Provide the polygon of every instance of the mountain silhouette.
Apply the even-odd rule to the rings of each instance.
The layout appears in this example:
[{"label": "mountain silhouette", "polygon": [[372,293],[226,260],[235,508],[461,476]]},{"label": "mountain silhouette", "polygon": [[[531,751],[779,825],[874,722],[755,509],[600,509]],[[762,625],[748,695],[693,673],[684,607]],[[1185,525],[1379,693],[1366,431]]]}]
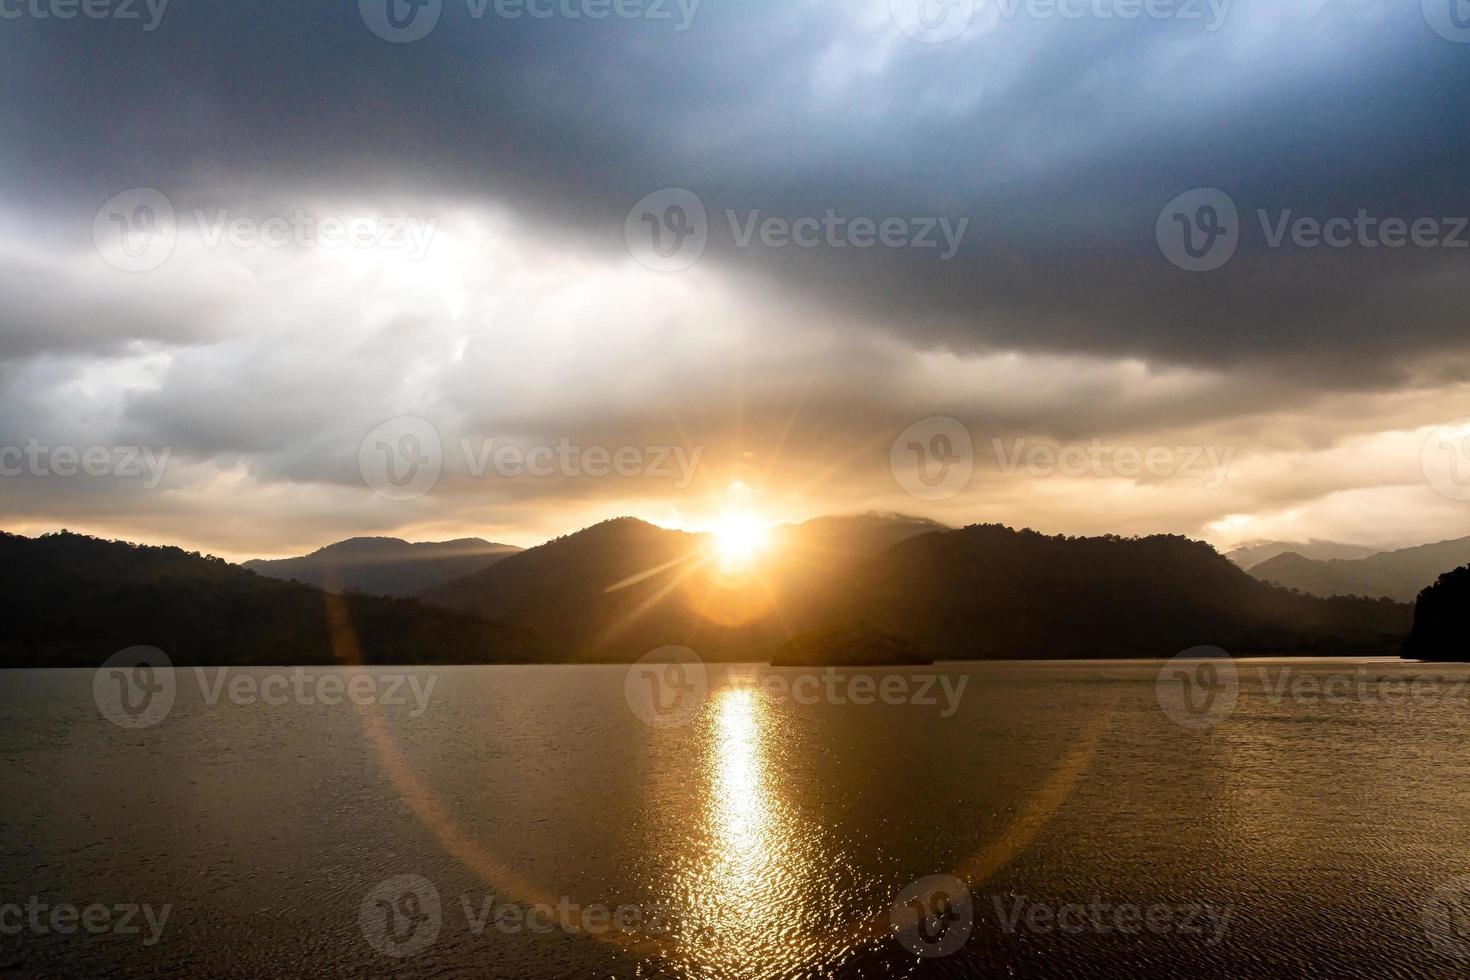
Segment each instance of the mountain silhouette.
[{"label": "mountain silhouette", "polygon": [[1202,542],[1165,534],[1142,538],[1053,536],[996,525],[978,525],[947,533],[926,535],[896,545],[831,592],[824,608],[809,612],[818,625],[844,625],[902,637],[925,655],[940,658],[1012,659],[1170,656],[1193,646],[1214,645],[1235,653],[1391,653],[1409,626],[1409,607],[1389,602],[1308,597],[1258,582]]},{"label": "mountain silhouette", "polygon": [[1401,602],[1413,602],[1422,590],[1434,583],[1443,572],[1470,562],[1470,537],[1381,553],[1360,559],[1315,560],[1289,553],[1265,561],[1251,569],[1251,574],[1259,579],[1319,596],[1347,596],[1387,597]]},{"label": "mountain silhouette", "polygon": [[0,605],[8,625],[0,639],[0,662],[7,666],[95,666],[119,650],[135,646],[157,646],[178,665],[283,665],[335,663],[347,649],[343,636],[329,630],[329,602],[338,604],[352,626],[362,663],[462,663],[514,661],[524,658],[531,645],[525,634],[478,618],[401,599],[362,595],[332,596],[312,586],[266,578],[220,559],[168,547],[141,546],[64,532],[29,538],[0,532]]},{"label": "mountain silhouette", "polygon": [[259,559],[245,562],[243,567],[272,578],[296,581],[337,592],[354,590],[379,595],[405,597],[478,571],[522,549],[472,538],[436,543],[412,543],[391,537],[359,537],[332,544],[303,557],[273,560]]},{"label": "mountain silhouette", "polygon": [[1422,591],[1416,602],[1412,629],[1405,645],[1404,655],[1410,658],[1431,661],[1470,661],[1470,644],[1466,640],[1464,625],[1466,610],[1470,608],[1470,566],[1464,566],[1441,575],[1434,584]]},{"label": "mountain silhouette", "polygon": [[771,534],[779,547],[793,547],[803,552],[815,554],[824,552],[836,559],[875,555],[898,543],[923,534],[951,531],[950,527],[931,520],[898,514],[869,513],[860,515],[820,517],[797,524],[778,525]]},{"label": "mountain silhouette", "polygon": [[777,638],[771,624],[724,623],[701,614],[700,599],[714,560],[709,536],[662,529],[630,517],[611,520],[514,555],[474,574],[420,594],[425,601],[499,622],[544,624],[540,634],[557,656],[571,661],[631,658],[666,645],[691,646],[703,653],[740,647],[755,651]]},{"label": "mountain silhouette", "polygon": [[840,522],[777,528],[777,544],[751,583],[723,581],[709,539],[624,519],[605,523],[509,558],[481,572],[425,593],[424,600],[530,629],[552,641],[568,659],[624,659],[666,644],[689,645],[708,658],[767,657],[777,650],[793,661],[836,655],[831,635],[862,634],[862,650],[903,650],[902,659],[1168,656],[1190,647],[1213,644],[1238,653],[1396,653],[1410,625],[1410,607],[1392,602],[1310,597],[1258,582],[1205,544],[1170,535],[1138,539],[1054,537],[992,525],[954,531],[927,527],[903,534],[889,547],[868,536],[869,547],[840,548]]},{"label": "mountain silhouette", "polygon": [[515,554],[409,599],[361,594],[334,595],[307,584],[272,579],[220,560],[171,548],[145,547],[63,533],[31,539],[0,534],[0,594],[11,625],[0,645],[6,665],[93,665],[126,646],[156,645],[180,663],[330,663],[335,656],[328,609],[343,610],[369,663],[611,662],[632,660],[662,646],[683,645],[711,660],[774,660],[785,663],[910,663],[941,659],[1158,657],[1202,645],[1221,646],[1235,654],[1397,654],[1410,628],[1411,607],[1386,600],[1313,597],[1257,581],[1205,544],[1177,536],[1070,538],[987,524],[956,530],[895,515],[862,515],[773,528],[771,548],[745,570],[726,568],[711,536],[663,529],[632,518],[615,519]]},{"label": "mountain silhouette", "polygon": [[1225,553],[1226,557],[1248,571],[1261,563],[1286,553],[1295,553],[1307,558],[1322,560],[1364,558],[1377,553],[1379,549],[1316,539],[1306,542],[1258,541],[1237,547]]}]

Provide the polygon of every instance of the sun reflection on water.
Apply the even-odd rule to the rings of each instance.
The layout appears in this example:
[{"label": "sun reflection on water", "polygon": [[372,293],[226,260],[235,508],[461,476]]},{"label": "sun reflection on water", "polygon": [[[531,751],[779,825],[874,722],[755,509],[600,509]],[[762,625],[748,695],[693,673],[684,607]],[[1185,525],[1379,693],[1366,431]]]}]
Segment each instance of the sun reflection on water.
[{"label": "sun reflection on water", "polygon": [[720,694],[715,709],[709,766],[711,778],[708,818],[716,840],[724,873],[720,876],[737,894],[759,883],[761,869],[769,855],[772,814],[763,769],[763,749],[760,738],[761,715],[770,708],[750,689],[727,689]]},{"label": "sun reflection on water", "polygon": [[702,779],[702,842],[697,856],[687,867],[686,887],[704,926],[696,936],[687,936],[686,953],[701,964],[720,964],[720,976],[755,976],[798,965],[811,954],[801,936],[807,926],[802,893],[819,874],[809,852],[814,840],[793,816],[791,788],[781,784],[779,755],[782,717],[758,689],[729,685],[713,692],[702,725],[700,772]]}]

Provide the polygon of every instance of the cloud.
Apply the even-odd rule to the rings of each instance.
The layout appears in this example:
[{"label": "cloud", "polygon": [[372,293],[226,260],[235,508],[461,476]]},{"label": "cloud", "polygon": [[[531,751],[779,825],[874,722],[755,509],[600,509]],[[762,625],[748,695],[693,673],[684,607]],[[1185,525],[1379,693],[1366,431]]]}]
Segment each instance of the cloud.
[{"label": "cloud", "polygon": [[[1221,446],[1236,451],[1230,483],[1214,490],[1125,479],[1018,479],[982,465],[971,493],[927,509],[949,520],[994,519],[1058,529],[1219,531],[1242,513],[1274,531],[1297,520],[1301,535],[1420,538],[1428,521],[1393,518],[1370,529],[1333,500],[1391,501],[1463,528],[1454,508],[1425,507],[1408,440],[1359,467],[1342,463],[1383,437],[1468,414],[1465,248],[1271,245],[1271,223],[1304,217],[1451,218],[1464,211],[1468,52],[1429,31],[1416,10],[1320,4],[1226,5],[1219,29],[1180,20],[1010,17],[991,4],[951,44],[924,44],[902,33],[880,3],[700,3],[687,31],[655,20],[472,19],[463,3],[446,1],[440,27],[413,45],[383,42],[349,5],[282,3],[171,7],[154,33],[111,22],[8,21],[0,38],[0,242],[0,434],[9,439],[170,446],[175,461],[156,495],[79,482],[57,493],[31,479],[3,485],[8,513],[27,526],[81,519],[242,553],[300,547],[337,532],[493,528],[516,540],[567,529],[554,523],[636,509],[696,523],[711,505],[654,481],[480,480],[452,465],[428,501],[405,507],[369,494],[356,465],[362,436],[395,415],[430,418],[449,441],[704,446],[711,484],[764,477],[770,508],[794,515],[853,508],[917,509],[886,472],[891,439],[919,418],[949,414],[988,439]],[[630,206],[664,186],[694,190],[710,217],[704,258],[681,273],[653,274],[632,259],[623,235]],[[160,268],[129,274],[105,265],[91,241],[98,206],[133,187],[159,188],[174,207],[179,241]],[[1236,254],[1213,272],[1184,272],[1162,254],[1155,230],[1165,203],[1197,186],[1223,189],[1241,215]],[[433,223],[423,258],[395,249],[211,242],[225,216],[252,227],[293,216]],[[739,241],[752,222],[827,217],[966,224],[958,252],[838,241],[809,248]]]}]

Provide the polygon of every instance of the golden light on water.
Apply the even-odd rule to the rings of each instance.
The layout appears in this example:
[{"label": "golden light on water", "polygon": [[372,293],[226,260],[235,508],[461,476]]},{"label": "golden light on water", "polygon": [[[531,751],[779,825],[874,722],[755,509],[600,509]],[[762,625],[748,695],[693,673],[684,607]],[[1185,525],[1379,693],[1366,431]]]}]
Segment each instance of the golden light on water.
[{"label": "golden light on water", "polygon": [[759,867],[769,851],[770,803],[763,782],[759,713],[769,709],[753,690],[730,687],[721,693],[716,707],[711,768],[712,779],[709,820],[722,855],[726,880],[733,884],[749,884],[758,878]]},{"label": "golden light on water", "polygon": [[820,875],[811,850],[815,837],[795,819],[787,787],[781,786],[776,756],[781,736],[781,717],[759,690],[730,685],[712,692],[703,724],[707,726],[701,740],[704,832],[701,852],[685,867],[687,894],[708,926],[695,937],[684,937],[698,948],[690,951],[697,962],[723,964],[722,976],[755,976],[796,966],[809,958],[807,907],[801,900],[804,886]]}]

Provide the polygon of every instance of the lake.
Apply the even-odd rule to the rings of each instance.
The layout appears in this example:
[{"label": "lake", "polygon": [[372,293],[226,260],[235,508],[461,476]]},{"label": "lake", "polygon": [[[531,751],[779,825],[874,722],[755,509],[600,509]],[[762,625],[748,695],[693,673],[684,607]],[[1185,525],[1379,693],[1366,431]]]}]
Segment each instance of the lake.
[{"label": "lake", "polygon": [[[91,671],[10,671],[0,674],[0,964],[11,975],[123,976],[852,977],[959,976],[1454,976],[1470,971],[1470,849],[1470,668],[1376,660],[1241,660],[1202,681],[1162,662],[951,663],[932,668],[823,671],[579,666],[166,671],[98,677]],[[133,681],[168,695],[126,701]]]}]

